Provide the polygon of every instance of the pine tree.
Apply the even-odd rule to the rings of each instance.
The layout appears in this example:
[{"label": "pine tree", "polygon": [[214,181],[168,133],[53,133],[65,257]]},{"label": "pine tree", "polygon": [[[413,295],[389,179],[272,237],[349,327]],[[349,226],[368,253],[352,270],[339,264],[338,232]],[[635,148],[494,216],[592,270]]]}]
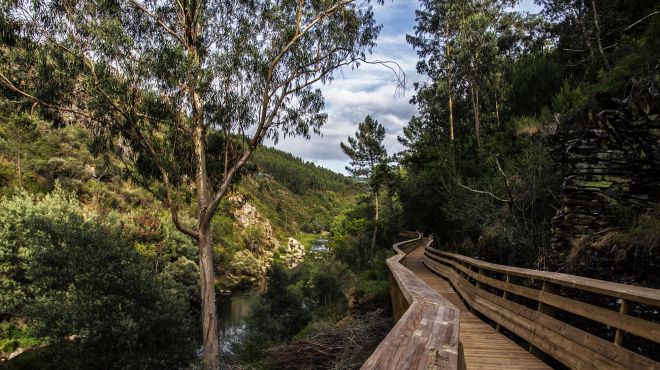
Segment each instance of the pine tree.
[{"label": "pine tree", "polygon": [[373,232],[370,249],[369,260],[373,263],[373,258],[378,230],[379,216],[379,199],[378,195],[381,185],[382,176],[374,176],[374,171],[381,165],[387,165],[387,152],[382,143],[385,136],[385,129],[378,121],[367,115],[363,122],[359,123],[358,130],[355,134],[355,137],[348,137],[348,145],[343,142],[340,145],[344,153],[351,159],[350,166],[346,166],[347,171],[354,176],[369,179],[371,190],[374,197],[375,219]]}]

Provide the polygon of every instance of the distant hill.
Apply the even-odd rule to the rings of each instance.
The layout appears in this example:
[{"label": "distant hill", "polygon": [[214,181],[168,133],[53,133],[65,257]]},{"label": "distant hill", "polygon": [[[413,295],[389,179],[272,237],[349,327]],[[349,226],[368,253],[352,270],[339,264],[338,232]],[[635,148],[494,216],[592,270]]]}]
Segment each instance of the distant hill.
[{"label": "distant hill", "polygon": [[273,177],[276,181],[285,186],[294,193],[300,194],[306,191],[342,191],[354,185],[354,181],[350,178],[314,164],[291,154],[274,148],[266,147],[260,147],[254,154],[253,161],[258,167],[260,171]]}]

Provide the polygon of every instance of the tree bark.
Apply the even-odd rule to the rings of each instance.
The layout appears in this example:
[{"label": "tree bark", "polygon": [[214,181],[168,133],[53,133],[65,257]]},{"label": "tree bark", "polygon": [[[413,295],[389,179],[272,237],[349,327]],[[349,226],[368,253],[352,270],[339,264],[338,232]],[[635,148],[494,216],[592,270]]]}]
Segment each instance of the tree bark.
[{"label": "tree bark", "polygon": [[448,98],[449,112],[450,134],[450,142],[454,142],[454,123],[453,112],[452,89],[451,67],[450,60],[450,55],[449,32],[447,20],[445,20],[445,44],[446,54],[447,68],[447,80]]},{"label": "tree bark", "polygon": [[501,127],[500,126],[499,107],[497,93],[495,88],[495,108],[496,118],[497,128]]},{"label": "tree bark", "polygon": [[374,231],[372,237],[370,249],[370,257],[369,255],[371,267],[372,266],[373,268],[374,254],[376,241],[378,229],[379,217],[379,208],[378,191],[376,191],[375,194],[375,222]]},{"label": "tree bark", "polygon": [[202,312],[203,346],[204,346],[204,364],[206,369],[219,369],[219,343],[217,331],[217,322],[215,292],[215,278],[212,254],[212,245],[211,240],[210,225],[203,225],[199,231],[199,253],[201,284]]},{"label": "tree bark", "polygon": [[477,140],[477,145],[479,148],[481,144],[480,135],[480,124],[479,101],[478,90],[475,89],[473,85],[471,87],[471,92],[473,108],[475,128],[475,132]]},{"label": "tree bark", "polygon": [[606,56],[602,44],[600,34],[601,36],[601,32],[600,25],[598,18],[598,14],[595,0],[591,0],[592,9],[593,15],[593,19],[595,28],[597,48],[605,66],[606,70],[610,69],[609,61]]},{"label": "tree bark", "polygon": [[211,188],[206,166],[206,158],[205,147],[206,131],[204,127],[201,99],[195,89],[191,88],[192,115],[196,127],[194,133],[195,156],[197,161],[196,182],[198,217],[198,238],[201,291],[202,325],[203,334],[202,339],[204,350],[204,364],[206,369],[215,370],[219,368],[219,342],[217,330],[217,316],[215,294],[215,275],[213,263],[210,218],[206,213],[211,212],[209,208],[211,201]]}]

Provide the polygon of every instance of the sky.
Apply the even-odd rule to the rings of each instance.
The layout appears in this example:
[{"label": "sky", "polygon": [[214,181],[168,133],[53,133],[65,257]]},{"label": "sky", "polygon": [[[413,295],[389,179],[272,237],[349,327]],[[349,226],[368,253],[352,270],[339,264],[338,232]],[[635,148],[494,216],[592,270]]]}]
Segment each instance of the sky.
[{"label": "sky", "polygon": [[[369,113],[387,129],[384,145],[390,155],[403,150],[396,138],[413,115],[417,114],[417,107],[408,103],[413,95],[413,82],[422,81],[425,77],[417,74],[415,68],[418,58],[413,48],[406,43],[406,34],[412,34],[415,23],[415,11],[419,4],[418,0],[387,0],[383,6],[374,5],[375,20],[383,26],[370,60],[395,60],[407,75],[407,88],[403,95],[397,94],[396,77],[393,72],[382,66],[374,65],[362,65],[356,70],[343,69],[331,84],[319,86],[325,98],[325,111],[328,115],[327,123],[321,128],[321,135],[312,135],[310,141],[300,137],[282,139],[275,145],[271,142],[264,143],[290,153],[339,173],[347,174],[345,168],[349,160],[340,147],[340,143],[355,134],[358,125]],[[538,12],[539,8],[530,0],[523,0],[516,8],[521,11]]]}]

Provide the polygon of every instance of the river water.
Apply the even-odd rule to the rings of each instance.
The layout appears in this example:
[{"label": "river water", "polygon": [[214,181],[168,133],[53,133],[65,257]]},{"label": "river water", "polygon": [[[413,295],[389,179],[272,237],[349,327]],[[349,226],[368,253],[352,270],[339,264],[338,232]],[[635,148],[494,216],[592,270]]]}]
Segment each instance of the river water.
[{"label": "river water", "polygon": [[232,354],[231,346],[235,343],[239,343],[243,340],[246,330],[246,319],[249,313],[250,305],[250,299],[256,295],[259,290],[255,290],[248,292],[237,293],[227,296],[220,296],[217,301],[219,336],[221,351],[225,354]]},{"label": "river water", "polygon": [[[236,293],[226,296],[220,296],[217,301],[218,319],[219,335],[221,350],[224,354],[231,355],[232,351],[231,346],[235,343],[240,343],[243,339],[246,333],[246,319],[250,311],[250,300],[258,294],[261,290],[259,286],[263,284],[257,283],[253,289],[247,292]],[[330,251],[326,244],[328,240],[319,237],[313,244],[309,252],[317,257]]]}]

